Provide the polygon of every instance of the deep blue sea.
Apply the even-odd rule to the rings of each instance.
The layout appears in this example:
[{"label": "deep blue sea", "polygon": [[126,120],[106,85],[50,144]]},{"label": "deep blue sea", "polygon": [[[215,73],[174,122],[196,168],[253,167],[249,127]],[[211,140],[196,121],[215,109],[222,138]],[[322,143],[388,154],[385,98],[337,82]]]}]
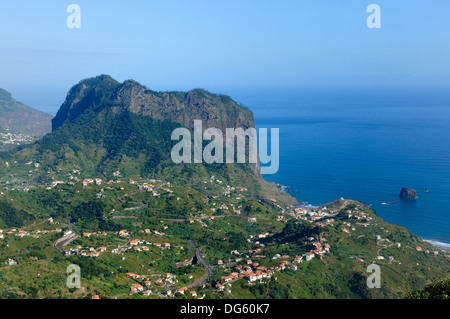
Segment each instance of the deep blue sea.
[{"label": "deep blue sea", "polygon": [[[263,176],[266,180],[288,186],[288,192],[300,200],[317,206],[342,197],[370,203],[380,217],[391,223],[402,225],[420,237],[444,248],[450,248],[450,94],[443,92],[368,92],[344,93],[326,92],[266,92],[234,94],[234,98],[254,112],[257,127],[280,128],[280,167],[277,174]],[[417,189],[418,200],[400,200],[398,194],[403,186]],[[399,202],[388,204],[392,199]]]}]

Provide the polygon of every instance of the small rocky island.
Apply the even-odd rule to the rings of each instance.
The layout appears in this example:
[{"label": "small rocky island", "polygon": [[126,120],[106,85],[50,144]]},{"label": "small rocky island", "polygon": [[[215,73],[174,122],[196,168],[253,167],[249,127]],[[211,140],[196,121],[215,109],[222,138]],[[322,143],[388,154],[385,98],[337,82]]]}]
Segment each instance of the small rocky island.
[{"label": "small rocky island", "polygon": [[399,195],[400,198],[415,199],[417,199],[418,198],[416,190],[410,188],[404,187],[403,186]]}]

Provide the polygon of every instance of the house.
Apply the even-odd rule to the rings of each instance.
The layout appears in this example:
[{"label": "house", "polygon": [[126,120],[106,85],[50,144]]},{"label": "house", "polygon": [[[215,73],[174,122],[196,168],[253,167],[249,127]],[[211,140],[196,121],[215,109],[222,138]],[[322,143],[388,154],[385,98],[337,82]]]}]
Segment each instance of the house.
[{"label": "house", "polygon": [[234,278],[231,276],[222,276],[221,278],[224,282],[228,282],[232,280]]},{"label": "house", "polygon": [[216,286],[219,291],[223,291],[225,287],[224,285],[218,283]]},{"label": "house", "polygon": [[138,292],[143,291],[143,286],[139,284],[136,284],[130,287],[132,293],[134,293]]},{"label": "house", "polygon": [[129,232],[125,229],[119,231],[119,236],[124,237],[128,236],[129,233],[127,233]]},{"label": "house", "polygon": [[93,294],[92,299],[100,299],[99,295],[94,295]]},{"label": "house", "polygon": [[196,297],[197,295],[196,291],[190,291],[190,293],[192,297]]},{"label": "house", "polygon": [[58,185],[64,184],[64,182],[62,181],[53,181],[51,185],[51,187],[54,187]]},{"label": "house", "polygon": [[92,179],[84,179],[82,183],[84,187],[85,186],[89,186],[87,185],[94,183],[94,180]]},{"label": "house", "polygon": [[257,278],[256,274],[252,272],[253,273],[249,273],[246,277],[249,281],[249,282],[253,282],[257,280]]},{"label": "house", "polygon": [[297,263],[301,263],[302,261],[302,257],[301,256],[297,256],[294,258],[294,262]]},{"label": "house", "polygon": [[175,291],[184,295],[185,291],[189,288],[186,287],[182,287],[177,290]]},{"label": "house", "polygon": [[8,266],[13,266],[19,264],[13,259],[9,259],[5,261],[5,264],[10,265]]},{"label": "house", "polygon": [[134,273],[127,273],[126,276],[130,278],[134,279],[138,277],[139,277],[139,275]]},{"label": "house", "polygon": [[173,279],[177,276],[176,275],[169,273],[166,274],[166,279]]},{"label": "house", "polygon": [[311,252],[307,252],[305,255],[306,261],[308,261],[312,260],[315,256],[315,254]]},{"label": "house", "polygon": [[150,296],[152,291],[151,290],[147,290],[143,292],[143,295],[146,296]]}]

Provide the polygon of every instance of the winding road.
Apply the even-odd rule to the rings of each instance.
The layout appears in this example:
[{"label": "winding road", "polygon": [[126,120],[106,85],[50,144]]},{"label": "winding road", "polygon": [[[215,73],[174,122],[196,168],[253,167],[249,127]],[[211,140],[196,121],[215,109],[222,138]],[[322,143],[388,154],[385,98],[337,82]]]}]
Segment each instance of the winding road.
[{"label": "winding road", "polygon": [[187,240],[188,243],[194,248],[196,255],[197,259],[205,268],[207,272],[204,276],[198,279],[192,284],[191,283],[190,287],[194,287],[202,285],[209,281],[213,274],[216,267],[217,266],[212,266],[207,263],[202,257],[200,249],[193,240]]}]

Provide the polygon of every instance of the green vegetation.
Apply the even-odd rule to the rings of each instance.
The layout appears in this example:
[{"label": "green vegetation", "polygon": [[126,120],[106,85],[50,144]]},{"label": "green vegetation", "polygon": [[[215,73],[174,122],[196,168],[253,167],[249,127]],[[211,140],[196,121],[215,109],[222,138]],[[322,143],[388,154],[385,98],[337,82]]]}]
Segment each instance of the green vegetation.
[{"label": "green vegetation", "polygon": [[20,227],[29,222],[33,220],[33,216],[32,216],[25,211],[17,209],[9,203],[5,201],[0,201],[0,217],[3,227]]},{"label": "green vegetation", "polygon": [[409,293],[403,298],[408,299],[450,299],[450,279],[447,279],[439,281],[435,283],[428,285],[423,289]]}]

